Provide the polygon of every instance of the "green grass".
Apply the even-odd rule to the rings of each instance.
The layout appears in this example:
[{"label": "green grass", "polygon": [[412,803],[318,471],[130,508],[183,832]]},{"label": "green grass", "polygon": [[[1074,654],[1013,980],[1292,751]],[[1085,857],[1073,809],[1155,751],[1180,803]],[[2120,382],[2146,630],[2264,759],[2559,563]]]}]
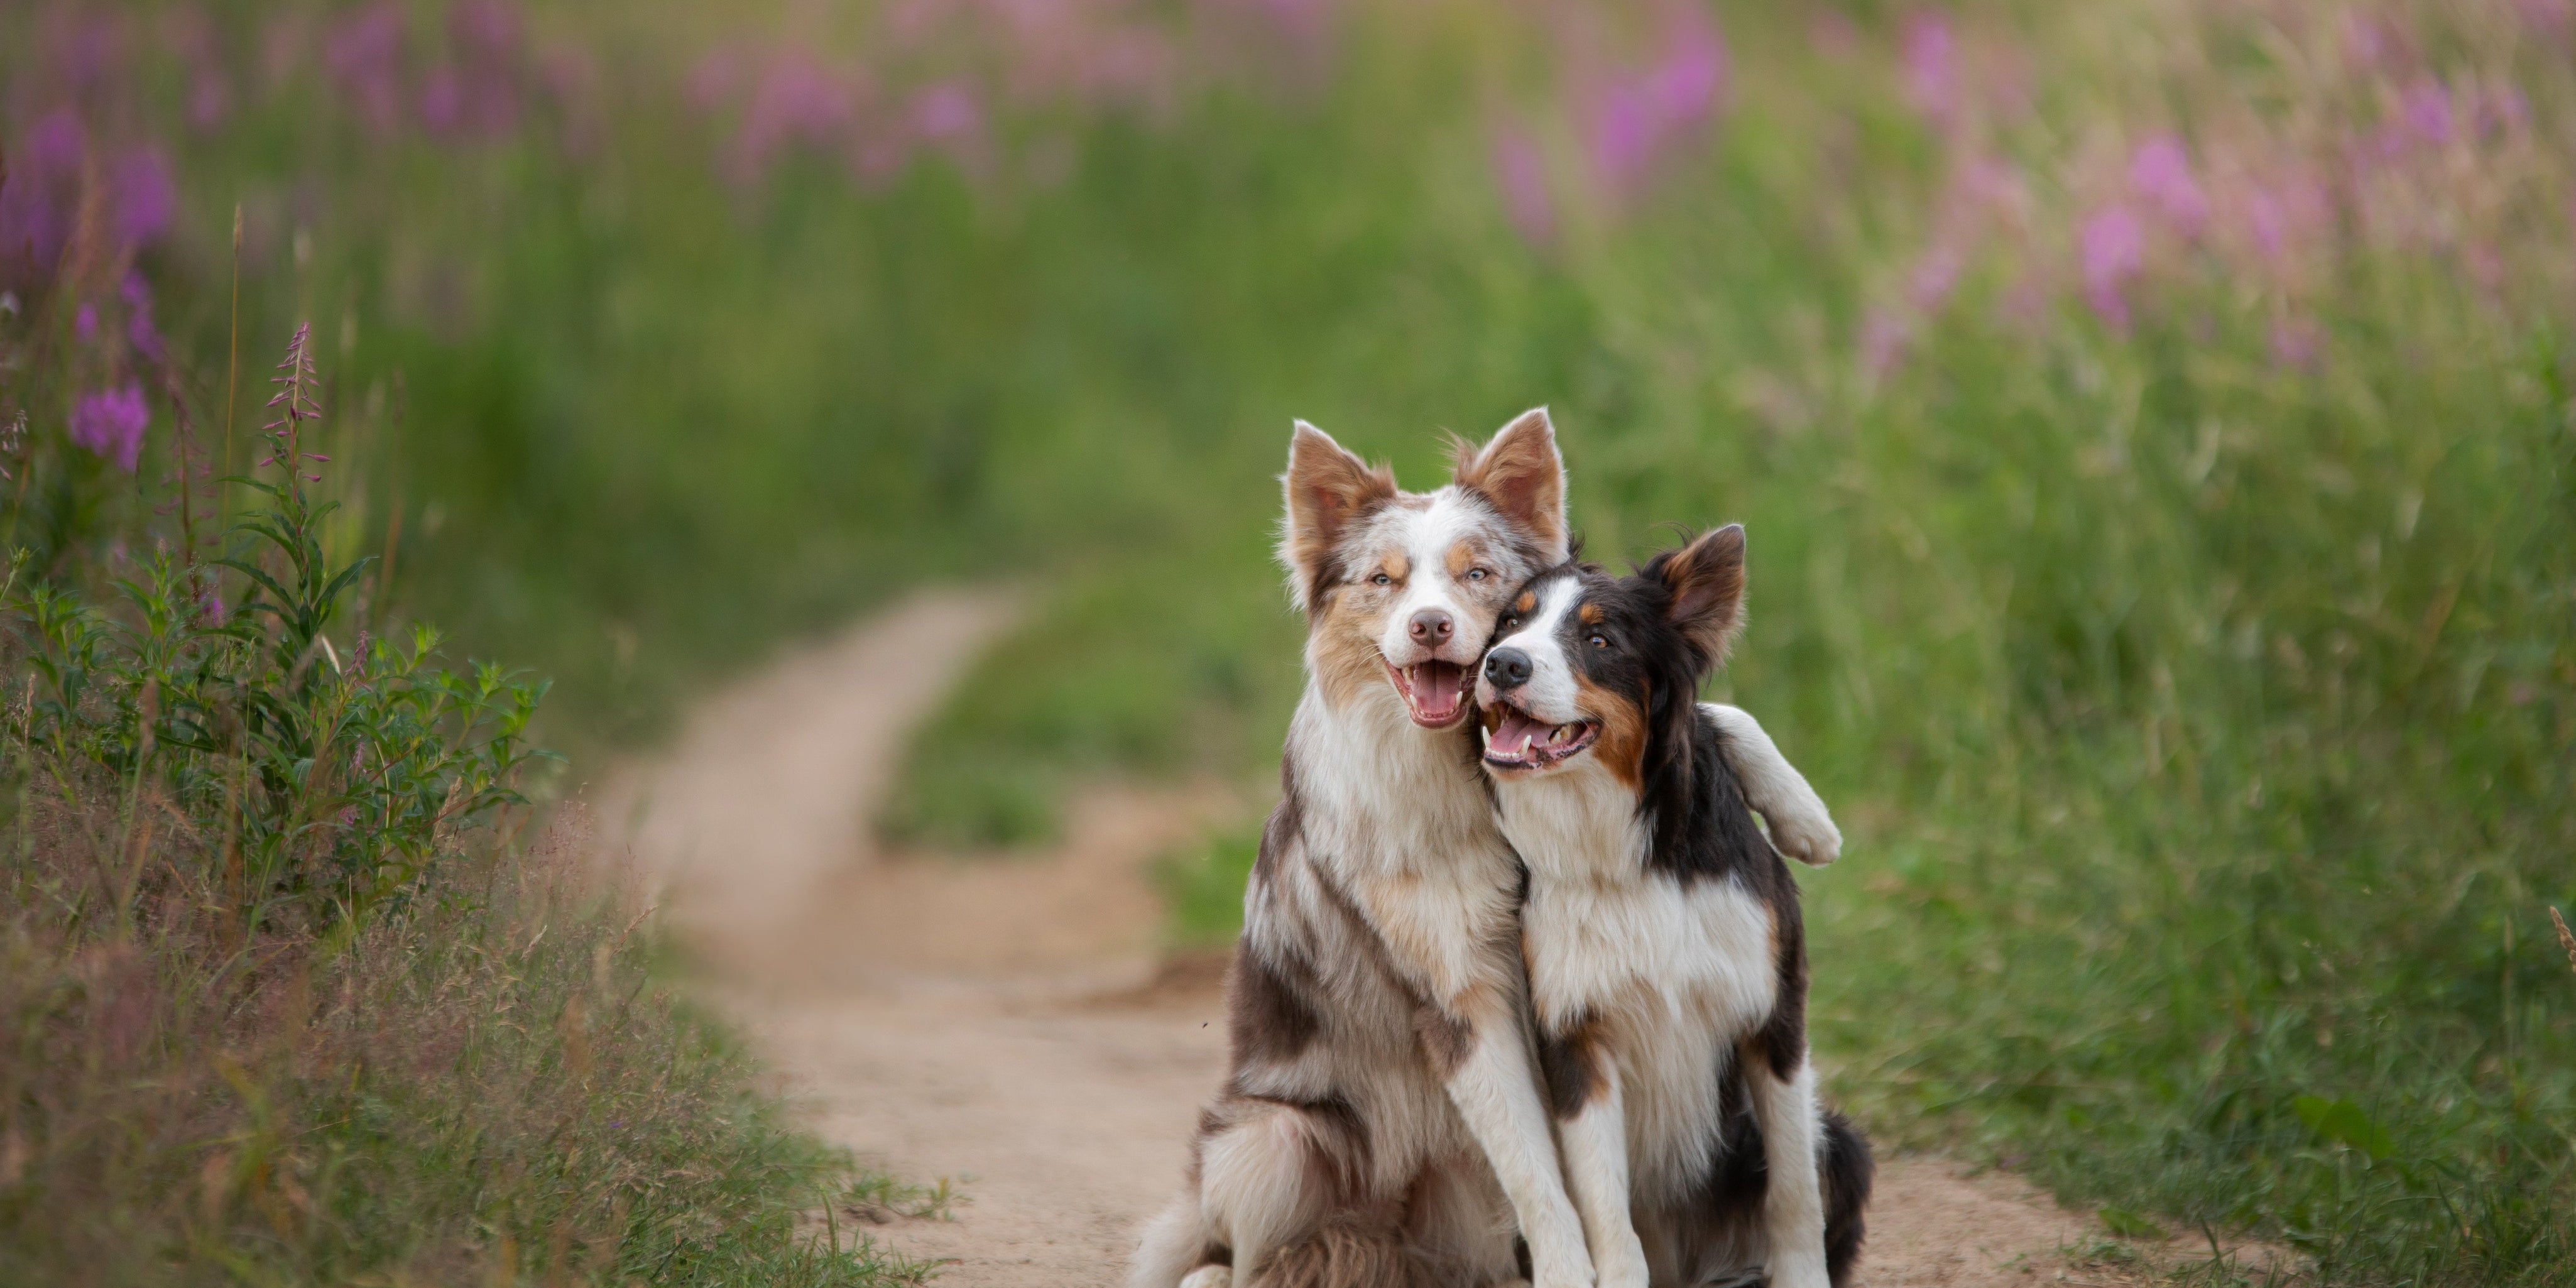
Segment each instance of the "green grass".
[{"label": "green grass", "polygon": [[[1007,126],[1070,140],[1073,162],[1047,183],[929,163],[862,191],[828,157],[793,157],[753,192],[713,177],[727,121],[697,116],[678,87],[719,19],[656,4],[538,16],[602,49],[615,129],[578,154],[539,129],[476,148],[366,138],[308,76],[181,151],[188,231],[144,262],[187,352],[220,354],[231,203],[249,209],[247,333],[318,321],[349,508],[334,553],[377,552],[400,512],[395,597],[452,627],[459,652],[520,659],[559,679],[548,738],[577,746],[650,735],[694,686],[909,584],[977,577],[1027,586],[1041,609],[922,734],[885,827],[908,840],[976,847],[1048,836],[1065,792],[1102,774],[1261,776],[1297,686],[1298,631],[1267,555],[1288,418],[1305,415],[1421,486],[1438,481],[1440,429],[1479,434],[1544,401],[1564,431],[1577,527],[1613,563],[1670,538],[1657,524],[1746,521],[1751,534],[1751,630],[1719,690],[1755,710],[1836,806],[1853,840],[1845,864],[1811,878],[1819,1040],[1876,1132],[2014,1163],[2070,1198],[2179,1230],[2236,1226],[2307,1249],[2332,1284],[2567,1283],[2576,1217],[2576,992],[2544,910],[2576,903],[2576,472],[2566,237],[2576,80],[2514,6],[2387,4],[2377,63],[2334,5],[1970,5],[1958,18],[1972,119],[1949,132],[1909,105],[1898,49],[1907,11],[1855,4],[1848,52],[1806,10],[1716,5],[1733,51],[1729,112],[1625,202],[1584,180],[1580,126],[1547,111],[1565,41],[1466,6],[1360,6],[1311,82],[1212,78],[1161,113],[1039,113]],[[2130,190],[2130,151],[2164,130],[2186,145],[2214,204],[2205,241],[2154,240],[2117,328],[2085,306],[2080,229]],[[170,524],[47,423],[11,528],[63,577]],[[1559,236],[1533,247],[1506,220],[1488,161],[1493,113],[1527,106],[1558,166]],[[2355,192],[2277,260],[2253,250],[2239,201],[2306,168]],[[1917,305],[1925,248],[1953,235],[1952,179],[1982,156],[2020,176],[1963,249],[1957,290]],[[1221,938],[1242,849],[1171,868],[1178,939]],[[9,336],[69,329],[68,310],[32,296]],[[1905,326],[1902,362],[1871,362],[1873,316]],[[6,395],[57,420],[65,391],[36,383]],[[2452,115],[2439,146],[2420,141],[2426,90]]]}]

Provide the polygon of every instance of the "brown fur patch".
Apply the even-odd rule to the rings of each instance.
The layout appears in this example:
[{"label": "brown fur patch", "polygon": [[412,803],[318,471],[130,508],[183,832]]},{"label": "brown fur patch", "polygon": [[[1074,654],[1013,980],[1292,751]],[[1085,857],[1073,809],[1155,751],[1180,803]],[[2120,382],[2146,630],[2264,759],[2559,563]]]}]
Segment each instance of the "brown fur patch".
[{"label": "brown fur patch", "polygon": [[1560,1120],[1571,1120],[1608,1088],[1604,1062],[1608,1056],[1601,1048],[1594,1018],[1587,1014],[1559,1035],[1540,1035],[1537,1057],[1552,1112]]},{"label": "brown fur patch", "polygon": [[1238,1062],[1284,1063],[1293,1060],[1319,1037],[1323,1024],[1306,996],[1313,982],[1302,981],[1268,962],[1247,945],[1239,950],[1227,990],[1230,1038]]},{"label": "brown fur patch", "polygon": [[1317,681],[1335,708],[1345,707],[1363,691],[1363,685],[1387,683],[1377,641],[1388,605],[1383,595],[1350,593],[1364,588],[1352,587],[1331,596],[1311,621],[1312,646],[1310,651]]},{"label": "brown fur patch", "polygon": [[1635,790],[1643,781],[1643,763],[1647,740],[1647,710],[1651,694],[1642,691],[1634,696],[1619,694],[1598,685],[1578,667],[1573,672],[1578,692],[1576,707],[1601,724],[1601,731],[1591,751],[1625,785]]},{"label": "brown fur patch", "polygon": [[1599,604],[1586,602],[1577,609],[1578,619],[1588,625],[1598,625],[1606,618],[1606,612]]},{"label": "brown fur patch", "polygon": [[1402,1232],[1392,1216],[1337,1211],[1321,1220],[1314,1229],[1270,1255],[1244,1288],[1414,1288],[1417,1277]]},{"label": "brown fur patch", "polygon": [[1469,572],[1482,561],[1482,553],[1472,541],[1460,540],[1452,545],[1446,554],[1445,561],[1446,569],[1452,578],[1464,582]]},{"label": "brown fur patch", "polygon": [[1446,1013],[1435,1005],[1421,1005],[1415,1011],[1414,1028],[1434,1073],[1445,1081],[1453,1075],[1473,1051],[1474,1031],[1469,1024]]},{"label": "brown fur patch", "polygon": [[1525,614],[1534,611],[1537,606],[1537,598],[1534,593],[1524,591],[1513,603],[1514,611]]},{"label": "brown fur patch", "polygon": [[1745,535],[1741,525],[1731,524],[1700,537],[1662,561],[1658,572],[1671,595],[1669,619],[1703,652],[1711,665],[1723,661],[1742,620],[1741,603],[1745,585]]},{"label": "brown fur patch", "polygon": [[1288,471],[1283,475],[1288,531],[1283,551],[1296,573],[1301,605],[1312,611],[1341,577],[1337,561],[1339,549],[1350,528],[1380,506],[1396,499],[1397,489],[1390,469],[1371,465],[1341,447],[1321,431],[1301,422],[1292,438]]},{"label": "brown fur patch", "polygon": [[1551,424],[1544,409],[1532,409],[1502,429],[1480,449],[1460,439],[1455,442],[1454,484],[1487,499],[1502,515],[1534,535],[1543,547],[1540,563],[1560,561],[1566,554],[1563,471]]}]

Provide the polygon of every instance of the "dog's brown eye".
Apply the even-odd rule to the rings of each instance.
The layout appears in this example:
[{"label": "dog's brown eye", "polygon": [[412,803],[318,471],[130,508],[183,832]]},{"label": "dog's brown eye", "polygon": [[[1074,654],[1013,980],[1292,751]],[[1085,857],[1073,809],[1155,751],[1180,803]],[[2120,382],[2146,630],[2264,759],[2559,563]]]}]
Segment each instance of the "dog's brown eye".
[{"label": "dog's brown eye", "polygon": [[1513,629],[1517,627],[1519,623],[1519,619],[1515,616],[1505,616],[1501,622],[1501,626],[1506,629]]},{"label": "dog's brown eye", "polygon": [[1371,579],[1372,583],[1376,585],[1383,586],[1391,584],[1391,577],[1387,574],[1382,572],[1374,575]]},{"label": "dog's brown eye", "polygon": [[1606,649],[1609,645],[1609,641],[1604,635],[1596,633],[1589,637],[1589,642],[1593,647]]}]

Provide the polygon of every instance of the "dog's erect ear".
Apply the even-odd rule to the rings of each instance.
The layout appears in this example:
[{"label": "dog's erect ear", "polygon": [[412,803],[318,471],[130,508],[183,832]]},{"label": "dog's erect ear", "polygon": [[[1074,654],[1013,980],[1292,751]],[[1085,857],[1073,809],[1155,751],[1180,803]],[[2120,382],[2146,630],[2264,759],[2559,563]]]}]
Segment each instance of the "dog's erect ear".
[{"label": "dog's erect ear", "polygon": [[1487,499],[1506,517],[1532,533],[1539,541],[1542,565],[1552,565],[1568,558],[1564,470],[1547,410],[1543,406],[1521,414],[1480,449],[1461,441],[1452,482]]},{"label": "dog's erect ear", "polygon": [[1710,668],[1722,661],[1741,622],[1741,608],[1745,582],[1745,533],[1741,524],[1731,524],[1701,536],[1683,548],[1656,556],[1643,571],[1645,575],[1660,580],[1670,595],[1667,618],[1699,650]]},{"label": "dog's erect ear", "polygon": [[1373,468],[1309,423],[1295,421],[1287,471],[1282,477],[1285,494],[1285,532],[1279,555],[1290,572],[1292,593],[1300,610],[1310,610],[1337,577],[1336,550],[1349,527],[1397,495],[1393,474],[1383,468]]}]

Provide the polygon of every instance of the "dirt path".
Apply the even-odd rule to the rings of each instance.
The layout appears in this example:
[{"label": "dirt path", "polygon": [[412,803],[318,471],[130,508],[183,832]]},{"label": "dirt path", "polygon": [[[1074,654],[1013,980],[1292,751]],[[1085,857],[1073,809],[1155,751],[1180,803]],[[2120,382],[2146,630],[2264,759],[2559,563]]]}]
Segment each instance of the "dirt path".
[{"label": "dirt path", "polygon": [[[744,1021],[824,1133],[911,1180],[954,1179],[963,1195],[952,1220],[901,1220],[875,1233],[909,1255],[949,1261],[941,1283],[969,1288],[1076,1288],[1117,1283],[1134,1226],[1170,1194],[1198,1106],[1222,1076],[1220,999],[1206,982],[1149,987],[1157,906],[1144,869],[1156,854],[1258,806],[1219,789],[1153,793],[1111,788],[1085,794],[1057,851],[1005,860],[943,861],[878,854],[864,819],[888,785],[909,732],[1014,613],[1006,597],[951,591],[920,596],[705,703],[666,757],[628,773],[601,795],[603,831],[621,835],[715,969],[714,993]],[[2119,1281],[2105,1269],[2073,1265],[2063,1249],[2095,1243],[2098,1228],[2002,1176],[1968,1177],[1941,1159],[1902,1158],[1883,1167],[1863,1279],[1876,1287]]]}]

